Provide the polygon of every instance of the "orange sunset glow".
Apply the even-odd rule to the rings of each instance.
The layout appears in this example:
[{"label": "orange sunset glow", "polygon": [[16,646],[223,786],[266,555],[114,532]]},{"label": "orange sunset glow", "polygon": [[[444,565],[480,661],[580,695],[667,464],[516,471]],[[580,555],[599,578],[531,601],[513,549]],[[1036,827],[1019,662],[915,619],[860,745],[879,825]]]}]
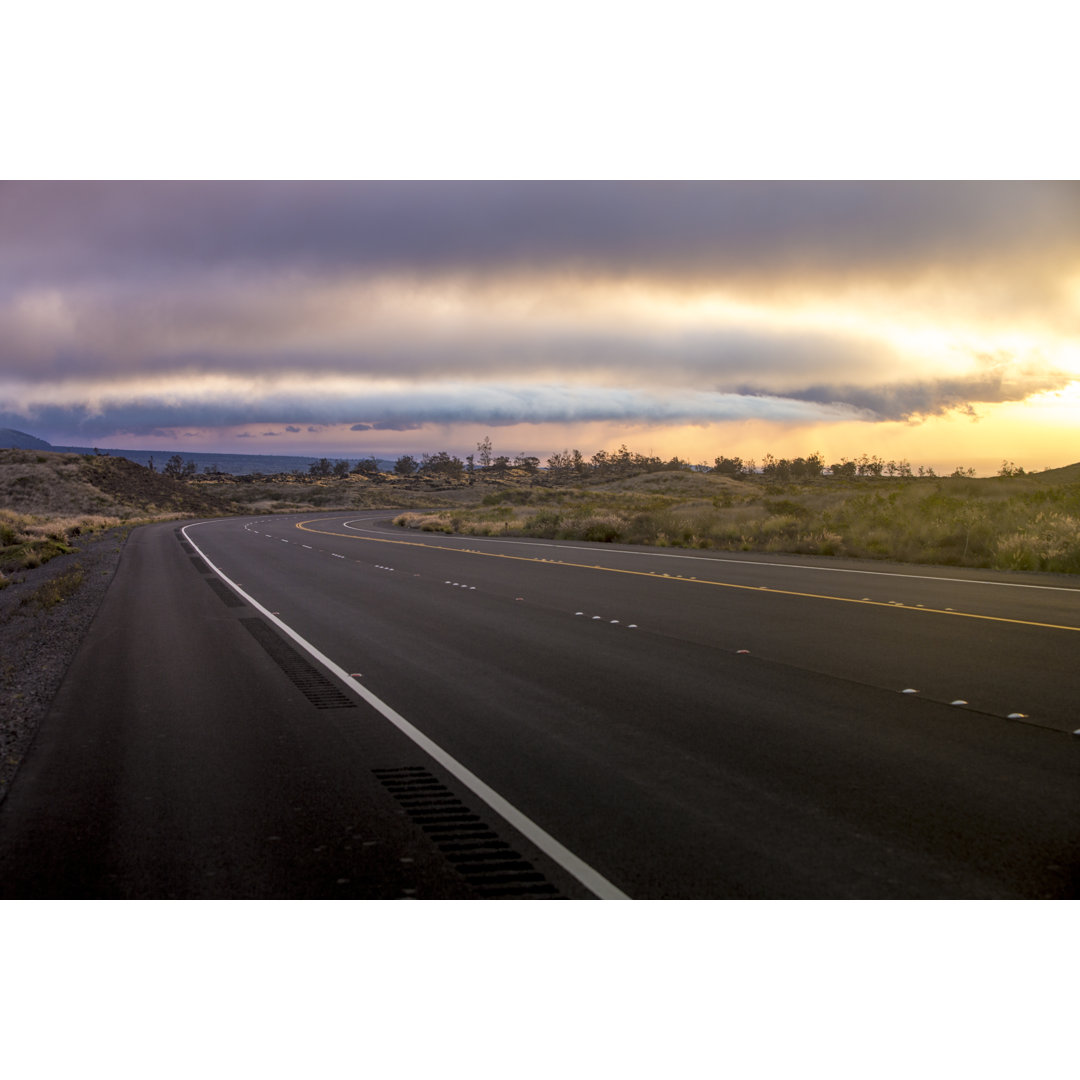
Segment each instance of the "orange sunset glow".
[{"label": "orange sunset glow", "polygon": [[828,461],[869,452],[942,470],[962,464],[985,474],[1007,457],[1033,469],[1075,461],[1080,375],[1075,319],[1080,288],[1080,188],[1074,183],[913,182],[521,183],[14,183],[1,184],[0,425],[30,432],[56,444],[278,454],[392,455],[440,450],[467,455],[487,433],[501,452],[545,456],[569,446],[592,452],[617,445],[698,463],[726,453],[747,459],[821,451]]}]

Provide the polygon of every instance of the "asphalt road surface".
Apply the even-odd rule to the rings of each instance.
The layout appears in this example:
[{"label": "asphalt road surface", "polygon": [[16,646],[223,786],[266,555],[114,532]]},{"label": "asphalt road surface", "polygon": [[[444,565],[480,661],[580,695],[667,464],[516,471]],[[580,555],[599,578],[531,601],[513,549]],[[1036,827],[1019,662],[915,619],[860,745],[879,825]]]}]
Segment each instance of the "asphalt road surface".
[{"label": "asphalt road surface", "polygon": [[564,542],[449,537],[396,530],[383,512],[219,520],[134,531],[101,610],[0,810],[0,895],[7,897],[616,898],[1076,898],[1080,887],[1080,590],[1069,578]]}]

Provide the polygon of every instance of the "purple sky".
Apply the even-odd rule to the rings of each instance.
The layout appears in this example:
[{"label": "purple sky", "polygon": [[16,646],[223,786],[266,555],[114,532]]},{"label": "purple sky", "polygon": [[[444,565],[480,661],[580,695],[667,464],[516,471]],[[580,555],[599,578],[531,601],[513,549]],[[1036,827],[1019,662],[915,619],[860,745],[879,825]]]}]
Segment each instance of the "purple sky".
[{"label": "purple sky", "polygon": [[[626,440],[636,448],[709,457],[708,448],[752,456],[787,444],[858,452],[874,444],[903,446],[918,460],[944,460],[962,449],[1013,435],[1017,445],[1051,452],[1015,414],[1024,403],[1058,400],[1054,423],[1067,423],[1080,368],[1076,344],[1080,272],[1080,186],[1074,183],[270,182],[0,183],[0,423],[63,444],[357,455],[445,449],[465,454],[487,430],[504,451],[546,453],[573,444],[588,452]],[[956,426],[976,416],[995,424]]]}]

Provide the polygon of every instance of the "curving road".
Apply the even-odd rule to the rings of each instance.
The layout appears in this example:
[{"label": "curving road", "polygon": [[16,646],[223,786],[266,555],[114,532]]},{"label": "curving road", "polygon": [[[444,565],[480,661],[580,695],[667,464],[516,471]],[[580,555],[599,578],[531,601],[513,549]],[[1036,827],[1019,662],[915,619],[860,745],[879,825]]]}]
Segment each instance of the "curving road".
[{"label": "curving road", "polygon": [[0,812],[0,887],[7,896],[203,896],[855,898],[1074,897],[1080,894],[1080,714],[1080,588],[1061,578],[496,538],[456,538],[395,530],[385,512],[214,521],[134,532],[99,617]]}]

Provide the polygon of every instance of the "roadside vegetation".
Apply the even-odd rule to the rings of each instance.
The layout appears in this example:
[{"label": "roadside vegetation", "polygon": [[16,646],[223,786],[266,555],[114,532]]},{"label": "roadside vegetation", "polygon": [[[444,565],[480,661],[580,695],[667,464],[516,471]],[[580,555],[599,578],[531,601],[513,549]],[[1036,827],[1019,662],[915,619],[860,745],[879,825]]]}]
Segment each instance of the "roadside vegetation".
[{"label": "roadside vegetation", "polygon": [[20,606],[47,610],[64,601],[76,593],[84,581],[84,572],[82,566],[77,563],[43,583],[32,592],[21,599]]},{"label": "roadside vegetation", "polygon": [[710,550],[805,554],[998,569],[1080,573],[1080,464],[1035,474],[1004,461],[997,476],[978,478],[960,465],[948,477],[868,455],[827,464],[819,453],[790,460],[767,455],[760,464],[718,456],[711,465],[639,455],[624,447],[587,458],[575,449],[554,453],[542,467],[536,457],[495,455],[487,438],[464,461],[445,452],[399,458],[391,471],[382,471],[373,458],[354,465],[320,459],[305,474],[234,476],[215,471],[197,474],[176,454],[159,473],[121,458],[0,450],[0,588],[16,573],[73,551],[78,536],[180,517],[365,509],[401,509],[395,523],[407,528],[467,535],[524,536]]},{"label": "roadside vegetation", "polygon": [[569,467],[580,478],[576,484],[512,485],[482,495],[477,506],[398,515],[395,524],[424,531],[494,536],[526,536],[712,550],[805,554],[998,569],[1080,573],[1080,465],[1035,475],[1004,461],[998,476],[976,479],[972,470],[959,467],[947,478],[867,457],[826,468],[819,454],[792,462],[767,458],[761,468],[719,457],[710,469],[673,462],[633,475],[633,468],[591,470]]}]

